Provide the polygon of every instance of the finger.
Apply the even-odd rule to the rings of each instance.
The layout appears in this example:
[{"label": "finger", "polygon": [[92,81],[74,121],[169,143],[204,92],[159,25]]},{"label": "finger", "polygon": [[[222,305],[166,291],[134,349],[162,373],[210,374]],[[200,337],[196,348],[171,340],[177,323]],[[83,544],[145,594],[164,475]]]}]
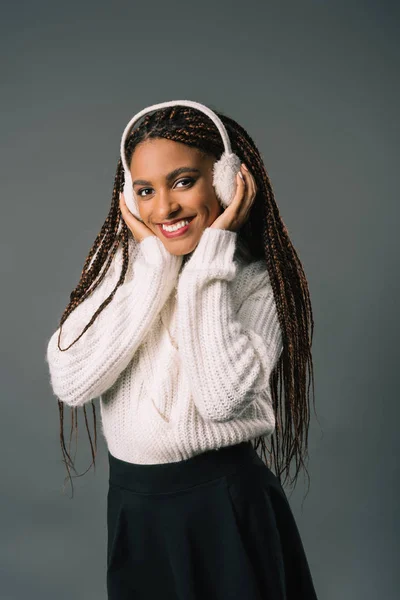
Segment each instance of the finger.
[{"label": "finger", "polygon": [[126,203],[123,192],[120,192],[120,203],[119,201],[121,211],[124,219],[126,221],[132,221],[132,217],[135,218],[134,216],[128,208],[126,204]]},{"label": "finger", "polygon": [[254,175],[251,174],[251,178],[253,194],[254,198],[257,193],[257,187]]},{"label": "finger", "polygon": [[241,168],[241,173],[243,174],[245,181],[245,191],[243,200],[242,204],[243,212],[247,212],[251,205],[255,190],[254,180],[250,172],[245,167],[244,163],[242,163]]},{"label": "finger", "polygon": [[135,217],[128,208],[123,194],[124,193],[120,192],[119,199],[119,204],[123,220],[126,224],[134,236],[135,238],[136,236],[134,228],[136,223],[136,219]]},{"label": "finger", "polygon": [[234,217],[235,221],[239,224],[243,222],[246,215],[249,209],[249,195],[248,186],[244,177],[240,177],[240,172],[243,176],[243,171],[239,171],[236,176],[237,182],[237,191],[232,203],[232,210],[235,216]]},{"label": "finger", "polygon": [[233,205],[233,210],[239,210],[243,202],[245,196],[246,190],[246,184],[244,178],[240,176],[241,171],[239,171],[236,176],[236,180],[237,184],[236,192],[233,199],[231,204]]},{"label": "finger", "polygon": [[246,164],[242,163],[243,170],[244,176],[245,174],[246,183],[247,187],[250,192],[250,196],[251,195],[255,196],[256,192],[256,186],[254,177],[252,174],[245,165]]},{"label": "finger", "polygon": [[121,211],[122,212],[123,212],[125,205],[125,200],[122,192],[120,192],[119,195],[119,204]]},{"label": "finger", "polygon": [[254,201],[256,194],[256,186],[255,182],[254,177],[251,177],[251,186],[250,184],[251,189],[251,193],[250,197],[252,202]]},{"label": "finger", "polygon": [[256,197],[257,192],[257,188],[254,176],[249,172],[246,174],[248,175],[247,180],[248,183],[247,188],[249,190],[247,195],[246,202],[247,213],[250,213],[251,209],[252,206]]},{"label": "finger", "polygon": [[255,196],[256,190],[255,181],[251,173],[245,169],[243,164],[243,171],[242,171],[245,176],[246,185],[246,189],[243,201],[242,201],[240,209],[239,220],[243,223],[247,221],[249,217]]},{"label": "finger", "polygon": [[125,217],[124,213],[125,209],[125,201],[124,201],[122,193],[120,191],[119,196],[119,205],[122,217],[125,222]]}]

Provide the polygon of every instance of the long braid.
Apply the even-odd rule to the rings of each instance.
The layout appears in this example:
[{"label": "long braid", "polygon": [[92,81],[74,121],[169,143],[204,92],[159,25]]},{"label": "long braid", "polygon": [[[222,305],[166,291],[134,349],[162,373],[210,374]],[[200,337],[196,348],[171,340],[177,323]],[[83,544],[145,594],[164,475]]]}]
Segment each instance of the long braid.
[{"label": "long braid", "polygon": [[[260,238],[263,242],[263,253],[268,269],[276,303],[283,336],[284,349],[275,373],[271,377],[271,388],[274,410],[277,417],[276,429],[271,438],[275,472],[279,478],[283,471],[288,478],[292,457],[296,459],[296,473],[291,483],[295,482],[301,465],[305,466],[304,459],[307,455],[308,433],[310,419],[309,400],[309,387],[306,392],[306,381],[309,374],[314,387],[311,348],[314,324],[308,284],[301,262],[291,241],[276,204],[270,180],[262,159],[254,143],[245,130],[231,119],[220,115],[233,142],[232,148],[252,170],[257,184],[258,192],[255,202],[260,201],[263,211],[262,229]],[[284,407],[279,400],[281,392],[278,396],[278,374],[285,385],[285,398]],[[255,229],[257,221],[256,211],[252,211],[249,218],[251,230]],[[263,437],[255,439],[255,448],[261,443],[263,456],[267,450]],[[280,445],[282,451],[280,456],[277,450]]]},{"label": "long braid", "polygon": [[[296,472],[290,483],[295,484],[301,467],[307,455],[309,421],[309,389],[312,382],[314,392],[313,364],[311,350],[314,324],[308,284],[301,262],[291,241],[278,209],[269,177],[260,154],[254,142],[245,129],[229,117],[213,109],[224,123],[231,141],[232,149],[249,167],[256,181],[258,191],[247,221],[237,233],[246,243],[255,260],[264,259],[270,278],[282,332],[283,352],[270,378],[271,397],[276,418],[275,432],[270,436],[271,450],[267,448],[263,435],[254,440],[255,450],[261,443],[261,451],[268,466],[273,464],[276,475],[283,484],[289,476],[292,459],[296,459]],[[118,287],[123,284],[129,265],[128,245],[129,230],[122,218],[119,207],[119,192],[123,190],[124,176],[121,160],[119,158],[114,184],[110,211],[86,259],[78,285],[70,296],[70,301],[61,318],[59,341],[61,334],[61,327],[68,316],[99,284],[105,276],[119,245],[123,246],[123,263],[120,277],[114,289],[97,310],[78,338],[62,351],[68,350],[92,324],[100,313],[111,301]],[[147,139],[160,137],[189,145],[218,159],[224,150],[221,138],[215,124],[203,113],[191,107],[173,106],[145,114],[127,138],[125,148],[128,165],[136,146]],[[70,466],[75,470],[70,456],[65,446],[63,431],[63,404],[59,400],[61,446],[71,483]],[[93,447],[84,407],[86,427],[89,435],[93,459],[90,466],[94,464],[97,447],[95,407],[92,399],[95,439]],[[76,408],[72,408],[73,414],[70,441],[73,428],[78,428]],[[285,473],[285,481],[281,481],[281,473]],[[117,234],[122,219],[122,228]]]}]

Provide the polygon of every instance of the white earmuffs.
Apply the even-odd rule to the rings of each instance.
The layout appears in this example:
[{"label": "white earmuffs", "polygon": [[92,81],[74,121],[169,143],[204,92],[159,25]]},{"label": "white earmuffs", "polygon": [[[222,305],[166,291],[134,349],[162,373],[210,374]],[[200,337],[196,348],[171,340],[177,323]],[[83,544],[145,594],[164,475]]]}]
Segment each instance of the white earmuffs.
[{"label": "white earmuffs", "polygon": [[127,137],[131,130],[133,124],[145,114],[165,107],[177,105],[190,106],[201,111],[210,117],[217,127],[223,141],[224,147],[224,152],[219,160],[214,163],[213,174],[213,184],[217,196],[222,206],[225,208],[231,203],[235,194],[237,185],[236,180],[236,174],[240,170],[241,162],[240,158],[232,152],[229,137],[225,127],[220,118],[210,109],[206,106],[200,103],[188,100],[180,100],[176,101],[169,101],[152,105],[138,112],[129,122],[125,128],[121,140],[120,151],[121,159],[124,169],[124,177],[125,181],[123,191],[124,197],[127,205],[132,214],[140,220],[142,220],[140,216],[137,202],[133,188],[131,174],[125,156],[125,142]]}]

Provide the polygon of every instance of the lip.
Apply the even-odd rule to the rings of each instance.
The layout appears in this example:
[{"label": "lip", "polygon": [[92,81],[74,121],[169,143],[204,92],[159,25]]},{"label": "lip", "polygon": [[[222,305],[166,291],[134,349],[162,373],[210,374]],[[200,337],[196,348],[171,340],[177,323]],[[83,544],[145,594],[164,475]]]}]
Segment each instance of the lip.
[{"label": "lip", "polygon": [[[187,225],[176,231],[170,232],[167,231],[162,228],[162,224],[157,225],[163,235],[168,238],[172,238],[179,237],[185,234],[188,230],[195,217],[193,217]],[[176,221],[185,220],[181,218]]]}]

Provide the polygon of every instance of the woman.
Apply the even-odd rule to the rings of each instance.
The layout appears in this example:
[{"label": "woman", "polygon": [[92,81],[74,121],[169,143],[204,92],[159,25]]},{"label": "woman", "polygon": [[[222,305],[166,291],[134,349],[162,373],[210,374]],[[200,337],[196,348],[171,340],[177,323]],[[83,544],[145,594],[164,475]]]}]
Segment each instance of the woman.
[{"label": "woman", "polygon": [[[107,504],[107,590],[109,599],[225,600],[316,599],[315,590],[301,539],[281,483],[281,472],[288,474],[293,455],[302,463],[310,416],[305,376],[312,371],[311,346],[313,318],[305,274],[281,218],[261,156],[247,132],[231,118],[214,111],[226,128],[234,152],[242,162],[230,206],[222,206],[213,184],[213,170],[224,149],[216,124],[203,112],[191,106],[174,105],[149,112],[122,143],[138,211],[136,217],[125,203],[123,161],[118,162],[110,212],[84,264],[81,278],[48,345],[47,354],[52,386],[60,407],[61,445],[68,473],[74,467],[63,436],[63,404],[72,407],[72,427],[77,426],[77,407],[83,407],[94,461],[96,452],[87,424],[86,405],[99,397],[110,470]],[[257,454],[259,444],[266,455],[265,437],[270,439],[276,475]],[[284,404],[278,394],[279,378],[285,382]]]}]

